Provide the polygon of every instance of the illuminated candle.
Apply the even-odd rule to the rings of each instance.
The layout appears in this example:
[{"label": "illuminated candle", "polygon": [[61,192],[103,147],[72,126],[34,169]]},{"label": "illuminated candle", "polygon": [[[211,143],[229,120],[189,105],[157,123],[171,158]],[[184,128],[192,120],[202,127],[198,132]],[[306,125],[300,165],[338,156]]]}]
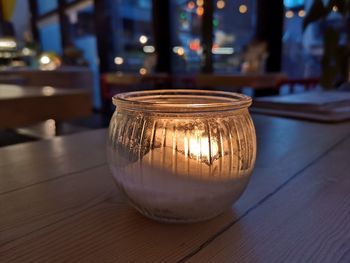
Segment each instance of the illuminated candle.
[{"label": "illuminated candle", "polygon": [[109,162],[117,184],[135,207],[142,213],[157,220],[186,222],[202,220],[218,215],[232,204],[242,193],[249,179],[255,162],[256,148],[255,131],[247,108],[251,103],[251,99],[243,95],[225,92],[170,90],[168,91],[149,91],[121,94],[114,98],[117,109],[111,121],[110,127],[108,149]]}]

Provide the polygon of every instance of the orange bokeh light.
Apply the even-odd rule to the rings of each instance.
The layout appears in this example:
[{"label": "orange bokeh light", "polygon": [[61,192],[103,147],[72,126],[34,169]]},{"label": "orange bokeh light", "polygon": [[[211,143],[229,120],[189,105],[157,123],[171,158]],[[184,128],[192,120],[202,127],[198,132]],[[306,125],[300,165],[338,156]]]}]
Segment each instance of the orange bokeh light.
[{"label": "orange bokeh light", "polygon": [[191,42],[190,40],[189,47],[190,49],[194,51],[198,51],[199,50],[201,46],[200,45],[200,41],[198,40],[192,40]]},{"label": "orange bokeh light", "polygon": [[189,3],[188,1],[187,8],[191,10],[195,7],[195,3],[191,1]]},{"label": "orange bokeh light", "polygon": [[196,11],[196,12],[198,16],[202,16],[204,13],[204,8],[202,7],[198,7]]}]

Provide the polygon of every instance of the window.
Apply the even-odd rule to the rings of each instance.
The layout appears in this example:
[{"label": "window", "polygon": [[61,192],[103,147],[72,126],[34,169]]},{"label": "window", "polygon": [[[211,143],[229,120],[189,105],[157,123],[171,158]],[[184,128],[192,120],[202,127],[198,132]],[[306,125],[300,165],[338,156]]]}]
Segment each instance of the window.
[{"label": "window", "polygon": [[49,12],[54,10],[58,7],[57,0],[37,0],[38,12],[39,15],[42,15]]},{"label": "window", "polygon": [[247,45],[251,43],[254,37],[255,31],[256,9],[256,0],[238,0],[230,1],[219,0],[214,1],[215,7],[213,23],[214,29],[214,34],[213,49],[212,49],[214,60],[214,71],[220,73],[230,73],[239,72],[241,69],[242,59],[243,61],[242,55]]},{"label": "window", "polygon": [[201,29],[203,10],[204,1],[195,1],[173,0],[172,3],[174,12],[171,14],[173,15],[172,19],[173,23],[172,52],[173,68],[175,73],[195,73],[200,71],[202,54],[201,41]]},{"label": "window", "polygon": [[283,42],[282,63],[282,69],[289,77],[294,78],[312,77],[319,76],[320,72],[321,57],[323,52],[322,32],[321,24],[317,23],[310,25],[304,33],[302,29],[302,25],[304,17],[306,14],[306,6],[304,9],[303,1],[298,1],[285,1],[286,10],[285,10]]},{"label": "window", "polygon": [[285,7],[289,9],[290,8],[292,8],[303,7],[304,5],[305,0],[284,0],[284,3]]},{"label": "window", "polygon": [[52,51],[58,54],[62,54],[61,38],[60,29],[60,25],[58,21],[58,17],[59,16],[55,15],[51,17],[43,20],[38,23],[38,28],[41,46],[42,50],[45,51]]},{"label": "window", "polygon": [[152,0],[113,0],[113,12],[111,13],[112,21],[112,32],[110,32],[113,43],[114,50],[111,50],[111,54],[114,59],[110,68],[117,71],[148,73],[152,71],[155,65],[155,53],[152,29]]},{"label": "window", "polygon": [[97,43],[95,33],[94,4],[94,0],[64,0],[67,6],[63,5],[64,9],[64,14],[59,13],[58,4],[62,4],[62,1],[54,0],[37,0],[38,16],[36,22],[42,51],[49,51],[54,52],[61,56],[65,66],[88,66],[92,71],[94,83],[93,91],[94,105],[97,109],[100,105],[99,86],[99,64],[97,50]]},{"label": "window", "polygon": [[[79,4],[67,9],[65,12],[68,22],[68,43],[66,49],[76,53],[81,51],[80,66],[88,65],[93,75],[94,83],[93,93],[94,103],[96,107],[100,106],[99,78],[99,72],[97,47],[97,43],[95,34],[94,15],[94,8],[93,1],[85,1]],[[75,58],[75,64],[77,61]]]},{"label": "window", "polygon": [[68,36],[67,36],[70,41],[74,42],[75,39],[84,37],[89,36],[95,36],[94,12],[94,7],[92,1],[85,1],[81,4],[79,4],[65,10],[65,15],[68,22],[68,28],[67,32]]}]

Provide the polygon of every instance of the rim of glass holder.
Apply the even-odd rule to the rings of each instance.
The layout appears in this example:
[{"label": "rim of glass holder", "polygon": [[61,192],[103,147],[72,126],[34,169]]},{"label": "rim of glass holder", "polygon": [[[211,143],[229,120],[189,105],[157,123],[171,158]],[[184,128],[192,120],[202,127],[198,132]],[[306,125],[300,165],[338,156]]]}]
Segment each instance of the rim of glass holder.
[{"label": "rim of glass holder", "polygon": [[159,112],[171,112],[175,113],[180,112],[185,112],[189,113],[196,112],[210,112],[235,110],[249,107],[252,103],[252,98],[243,94],[231,92],[208,90],[175,89],[174,89],[166,89],[162,90],[149,90],[120,93],[113,96],[113,104],[118,107],[131,110],[135,110]]}]

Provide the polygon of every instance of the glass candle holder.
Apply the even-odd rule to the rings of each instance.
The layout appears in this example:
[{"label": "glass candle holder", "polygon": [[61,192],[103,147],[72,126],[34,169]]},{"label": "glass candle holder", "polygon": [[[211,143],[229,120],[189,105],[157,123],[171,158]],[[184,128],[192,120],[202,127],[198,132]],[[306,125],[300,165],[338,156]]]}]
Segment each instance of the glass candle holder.
[{"label": "glass candle holder", "polygon": [[256,139],[255,130],[248,109],[251,104],[251,98],[241,94],[217,91],[191,90],[155,90],[123,93],[113,96],[113,102],[116,108],[110,122],[108,144],[108,161],[117,185],[134,207],[145,216],[161,221],[174,222],[192,222],[205,220],[215,217],[230,207],[240,196],[244,190],[249,180],[255,163],[256,153]]}]

